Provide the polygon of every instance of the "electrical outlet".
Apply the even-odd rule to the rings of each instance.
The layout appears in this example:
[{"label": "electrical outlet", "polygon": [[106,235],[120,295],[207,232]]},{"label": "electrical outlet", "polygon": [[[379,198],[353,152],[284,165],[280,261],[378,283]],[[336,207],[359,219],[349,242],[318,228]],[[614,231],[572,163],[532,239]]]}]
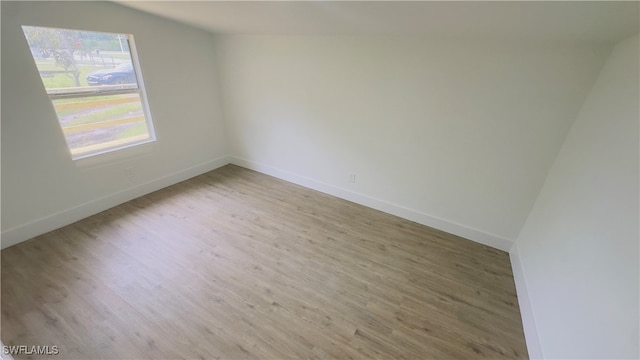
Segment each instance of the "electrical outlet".
[{"label": "electrical outlet", "polygon": [[355,183],[356,181],[356,173],[350,173],[349,176],[349,183]]}]

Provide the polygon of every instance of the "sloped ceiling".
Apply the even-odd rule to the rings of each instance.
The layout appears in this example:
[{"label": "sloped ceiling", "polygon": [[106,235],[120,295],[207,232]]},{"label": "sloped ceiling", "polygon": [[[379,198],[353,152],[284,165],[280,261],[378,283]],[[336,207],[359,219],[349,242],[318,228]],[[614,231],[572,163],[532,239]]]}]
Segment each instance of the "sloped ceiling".
[{"label": "sloped ceiling", "polygon": [[253,34],[310,35],[354,34],[405,35],[410,34],[525,41],[580,42],[595,42],[612,43],[639,32],[639,3],[606,1],[596,2],[581,1],[519,2],[485,2],[481,1],[463,2],[345,1],[137,1],[116,0],[120,4],[198,27],[216,33]]}]

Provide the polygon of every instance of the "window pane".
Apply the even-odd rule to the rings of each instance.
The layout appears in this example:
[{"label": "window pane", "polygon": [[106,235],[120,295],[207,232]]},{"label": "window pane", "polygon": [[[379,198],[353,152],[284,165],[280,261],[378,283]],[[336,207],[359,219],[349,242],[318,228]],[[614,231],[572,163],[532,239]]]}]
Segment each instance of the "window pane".
[{"label": "window pane", "polygon": [[137,80],[141,79],[132,35],[52,28],[23,26],[23,30],[45,89],[54,106],[61,127],[73,159],[77,159],[123,148],[155,140],[155,137],[144,90]]},{"label": "window pane", "polygon": [[145,117],[141,100],[138,94],[97,96],[68,99],[58,99],[52,100],[67,142],[74,159],[95,153],[152,140]]},{"label": "window pane", "polygon": [[[92,92],[113,89],[138,89],[137,82],[129,46],[128,36],[123,34],[106,33],[52,28],[22,26],[44,85],[49,94]],[[97,89],[96,86],[106,86],[102,89]]]}]

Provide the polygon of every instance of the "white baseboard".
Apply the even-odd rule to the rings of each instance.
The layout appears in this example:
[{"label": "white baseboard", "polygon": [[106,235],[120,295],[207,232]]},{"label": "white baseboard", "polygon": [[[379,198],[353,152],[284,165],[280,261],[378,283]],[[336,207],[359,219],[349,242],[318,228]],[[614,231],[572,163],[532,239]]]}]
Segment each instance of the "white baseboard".
[{"label": "white baseboard", "polygon": [[25,224],[2,231],[0,245],[2,249],[30,239],[34,237],[70,224],[133,199],[204,173],[216,169],[229,163],[229,157],[225,156],[201,163],[186,169],[169,174],[158,179],[129,188],[76,206],[30,222]]},{"label": "white baseboard", "polygon": [[516,287],[518,300],[525,336],[527,346],[530,359],[542,359],[543,357],[542,350],[532,308],[529,299],[526,281],[522,264],[519,254],[517,244],[514,244],[510,252],[510,257],[513,275]]},{"label": "white baseboard", "polygon": [[346,189],[312,179],[267,165],[261,164],[241,158],[230,156],[230,163],[253,170],[312,189],[350,201],[431,227],[507,252],[511,249],[513,242],[507,239],[433,216],[395,204]]},{"label": "white baseboard", "polygon": [[220,158],[202,163],[149,182],[135,186],[107,196],[102,197],[10,229],[2,230],[0,248],[5,248],[19,243],[77,221],[133,199],[231,163],[344,199],[456,235],[508,252],[514,242],[501,237],[474,229],[392,203],[328,184],[279,169],[240,158],[224,156]]}]

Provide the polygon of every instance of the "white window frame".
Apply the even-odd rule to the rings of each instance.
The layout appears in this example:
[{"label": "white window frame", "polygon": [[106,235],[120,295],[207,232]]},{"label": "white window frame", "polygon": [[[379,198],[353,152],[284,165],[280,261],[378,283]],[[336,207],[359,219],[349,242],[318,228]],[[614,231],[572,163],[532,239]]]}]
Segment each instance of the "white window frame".
[{"label": "white window frame", "polygon": [[[123,35],[128,44],[129,52],[137,84],[104,85],[78,88],[62,88],[57,91],[52,92],[44,87],[53,106],[55,100],[75,98],[79,99],[88,97],[130,94],[137,94],[140,100],[144,117],[148,132],[149,138],[139,141],[106,147],[99,150],[81,153],[74,155],[73,151],[65,138],[72,160],[76,161],[125,149],[157,141],[156,134],[147,98],[140,64],[134,38],[132,34],[117,33],[108,33]],[[25,25],[25,27],[34,27],[67,30],[66,28],[60,28]],[[73,29],[75,31],[81,31],[97,33],[106,33],[101,31]],[[55,115],[58,119],[58,125],[63,129],[57,110]],[[32,58],[35,60],[32,53]]]}]

